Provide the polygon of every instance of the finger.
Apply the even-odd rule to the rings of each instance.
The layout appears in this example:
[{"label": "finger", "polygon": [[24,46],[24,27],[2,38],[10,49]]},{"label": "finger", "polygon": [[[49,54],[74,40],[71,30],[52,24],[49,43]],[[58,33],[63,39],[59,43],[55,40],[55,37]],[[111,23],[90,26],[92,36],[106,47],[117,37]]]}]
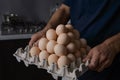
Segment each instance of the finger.
[{"label": "finger", "polygon": [[95,70],[96,66],[97,67],[99,63],[99,54],[98,50],[94,49],[93,50],[92,52],[91,50],[92,57],[90,61],[90,64],[88,66],[90,69]]},{"label": "finger", "polygon": [[34,42],[35,41],[31,40],[29,42],[29,46],[32,47]]},{"label": "finger", "polygon": [[29,46],[33,46],[33,44],[34,44],[36,40],[32,39],[31,39],[29,43]]},{"label": "finger", "polygon": [[96,71],[100,72],[106,68],[111,65],[111,62],[108,60]]},{"label": "finger", "polygon": [[38,47],[39,40],[37,40],[33,45]]},{"label": "finger", "polygon": [[39,39],[38,35],[34,34],[31,38],[31,40],[29,42],[29,46],[33,46],[34,43]]},{"label": "finger", "polygon": [[99,63],[100,65],[104,63],[108,58],[107,57],[103,55],[103,56],[100,57]]},{"label": "finger", "polygon": [[96,66],[97,67],[99,63],[99,55],[98,54],[94,54],[91,59],[90,61],[89,68],[93,70],[95,70]]},{"label": "finger", "polygon": [[83,59],[83,62],[86,62],[88,60],[89,60],[89,62],[92,57],[92,51],[90,51],[87,56]]},{"label": "finger", "polygon": [[97,70],[100,69],[102,65],[106,62],[107,58],[108,57],[102,56],[99,58],[99,62],[98,65],[95,70],[95,71],[99,71]]}]

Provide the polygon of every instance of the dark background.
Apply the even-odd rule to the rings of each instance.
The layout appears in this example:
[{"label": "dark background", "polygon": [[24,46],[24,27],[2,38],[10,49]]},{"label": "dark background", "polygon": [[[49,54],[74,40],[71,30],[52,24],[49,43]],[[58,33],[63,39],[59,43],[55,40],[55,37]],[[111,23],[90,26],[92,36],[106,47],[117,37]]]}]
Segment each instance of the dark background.
[{"label": "dark background", "polygon": [[23,62],[21,62],[19,63],[13,55],[17,49],[21,47],[24,48],[28,43],[29,39],[20,39],[22,40],[18,39],[20,40],[8,40],[0,41],[0,80],[54,80],[51,75],[47,73],[47,71],[42,69],[38,69],[37,67],[32,65],[28,67],[25,66]]},{"label": "dark background", "polygon": [[[21,47],[24,48],[28,43],[30,39],[31,38],[27,39],[22,38],[16,39],[11,39],[3,40],[1,36],[3,36],[5,35],[1,35],[1,33],[0,34],[0,76],[0,80],[54,80],[51,75],[46,72],[48,71],[41,69],[36,68],[38,67],[31,65],[33,66],[26,67],[23,62],[18,63],[16,59],[13,55],[17,49]],[[61,2],[61,0],[0,0],[0,33],[1,32],[1,26],[2,22],[4,21],[3,19],[3,15],[12,13],[14,14],[18,14],[18,16],[22,16],[23,17],[29,21],[39,23],[41,21],[45,21],[46,23],[49,19],[56,6],[56,4],[60,4]],[[12,36],[11,34],[10,36]]]},{"label": "dark background", "polygon": [[0,0],[0,24],[1,24],[3,17],[4,14],[14,13],[15,14],[19,14],[17,15],[22,16],[29,20],[30,21],[34,22],[45,21],[47,22],[49,20],[51,13],[51,12],[56,6],[56,4],[60,4],[61,2],[61,0]]}]

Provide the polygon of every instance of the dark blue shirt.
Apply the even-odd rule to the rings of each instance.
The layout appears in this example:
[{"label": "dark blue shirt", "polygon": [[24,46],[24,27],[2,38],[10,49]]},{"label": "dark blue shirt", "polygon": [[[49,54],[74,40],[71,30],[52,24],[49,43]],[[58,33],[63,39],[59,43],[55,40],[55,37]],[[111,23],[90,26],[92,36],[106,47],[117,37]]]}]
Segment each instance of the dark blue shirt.
[{"label": "dark blue shirt", "polygon": [[80,31],[81,35],[81,37],[86,38],[88,42],[88,43],[90,46],[94,46],[102,42],[106,39],[120,32],[120,0],[64,0],[64,2],[62,2],[70,7],[70,13],[71,23],[74,27],[75,28]]}]

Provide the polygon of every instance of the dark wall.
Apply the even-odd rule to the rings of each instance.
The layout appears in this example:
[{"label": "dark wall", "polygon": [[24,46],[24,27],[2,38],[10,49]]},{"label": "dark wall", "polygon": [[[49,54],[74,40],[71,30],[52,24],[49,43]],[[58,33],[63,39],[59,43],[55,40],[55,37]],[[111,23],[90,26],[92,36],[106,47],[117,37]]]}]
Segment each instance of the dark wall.
[{"label": "dark wall", "polygon": [[50,13],[50,11],[54,8],[57,3],[59,3],[60,5],[61,1],[62,0],[0,0],[0,24],[2,20],[2,15],[5,14],[11,13],[15,13],[21,16],[25,16],[28,20],[34,21],[38,21],[43,20],[48,21],[48,20],[50,16],[51,11]]}]

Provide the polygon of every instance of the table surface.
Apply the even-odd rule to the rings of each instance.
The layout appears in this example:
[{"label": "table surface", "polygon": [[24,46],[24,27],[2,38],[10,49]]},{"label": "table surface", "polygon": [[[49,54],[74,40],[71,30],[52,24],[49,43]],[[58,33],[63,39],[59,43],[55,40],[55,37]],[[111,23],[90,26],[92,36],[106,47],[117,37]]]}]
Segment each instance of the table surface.
[{"label": "table surface", "polygon": [[20,39],[26,39],[31,38],[32,34],[21,34],[9,35],[1,35],[0,33],[0,40],[7,40]]}]

